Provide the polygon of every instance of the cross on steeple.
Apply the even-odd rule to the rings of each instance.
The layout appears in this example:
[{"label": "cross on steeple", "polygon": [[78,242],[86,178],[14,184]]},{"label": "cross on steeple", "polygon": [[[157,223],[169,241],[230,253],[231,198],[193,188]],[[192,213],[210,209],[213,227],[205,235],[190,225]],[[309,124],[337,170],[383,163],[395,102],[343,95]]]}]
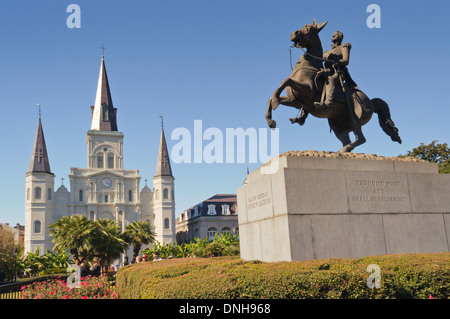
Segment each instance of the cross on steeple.
[{"label": "cross on steeple", "polygon": [[39,118],[41,118],[41,108],[40,103],[39,101],[36,105],[38,106]]},{"label": "cross on steeple", "polygon": [[39,163],[41,163],[42,159],[44,156],[44,155],[43,151],[42,146],[40,146],[36,153],[35,157],[37,158]]},{"label": "cross on steeple", "polygon": [[64,178],[61,178],[62,184],[60,185],[64,185]]},{"label": "cross on steeple", "polygon": [[102,56],[104,56],[104,50],[106,49],[102,43],[101,47],[98,48],[100,48],[102,52]]},{"label": "cross on steeple", "polygon": [[161,118],[161,127],[162,129],[164,125],[163,120],[163,115],[158,116]]},{"label": "cross on steeple", "polygon": [[161,161],[164,167],[168,167],[167,166],[169,162],[168,159],[167,154],[166,152],[163,152]]}]

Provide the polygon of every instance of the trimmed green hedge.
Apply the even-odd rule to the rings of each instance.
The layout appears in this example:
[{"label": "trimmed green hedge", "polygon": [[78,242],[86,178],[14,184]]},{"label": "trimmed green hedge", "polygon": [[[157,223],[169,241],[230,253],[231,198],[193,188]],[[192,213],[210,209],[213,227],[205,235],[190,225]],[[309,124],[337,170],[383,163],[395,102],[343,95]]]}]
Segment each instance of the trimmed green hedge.
[{"label": "trimmed green hedge", "polygon": [[[450,298],[450,253],[440,253],[436,254],[416,254],[373,256],[356,259],[343,259],[313,260],[298,262],[263,263],[259,261],[244,261],[236,257],[200,258],[186,258],[174,259],[130,265],[119,270],[116,277],[117,291],[121,298],[145,298],[170,299],[174,298],[199,299],[215,298],[220,299],[247,298],[263,299],[326,298],[425,298],[446,299]],[[367,267],[372,264],[379,265],[381,273],[381,288],[368,288],[367,280],[370,275],[367,271]]]}]

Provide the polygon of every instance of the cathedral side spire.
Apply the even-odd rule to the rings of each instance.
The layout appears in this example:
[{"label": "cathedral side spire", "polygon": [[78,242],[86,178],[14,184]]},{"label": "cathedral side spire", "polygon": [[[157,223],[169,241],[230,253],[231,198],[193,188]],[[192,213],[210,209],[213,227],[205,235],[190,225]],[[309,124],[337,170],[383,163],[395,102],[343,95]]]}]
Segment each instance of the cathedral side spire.
[{"label": "cathedral side spire", "polygon": [[46,147],[43,129],[42,126],[41,117],[39,114],[39,120],[32,152],[29,168],[29,172],[43,172],[54,175],[50,170],[50,166]]},{"label": "cathedral side spire", "polygon": [[92,117],[91,130],[104,131],[116,131],[119,129],[117,128],[116,113],[117,109],[113,107],[113,106],[108,79],[104,60],[103,51],[102,53],[102,57],[97,89],[95,103],[93,107]]},{"label": "cathedral side spire", "polygon": [[167,147],[164,131],[163,127],[161,127],[161,134],[159,150],[156,169],[155,176],[172,176],[172,172]]}]

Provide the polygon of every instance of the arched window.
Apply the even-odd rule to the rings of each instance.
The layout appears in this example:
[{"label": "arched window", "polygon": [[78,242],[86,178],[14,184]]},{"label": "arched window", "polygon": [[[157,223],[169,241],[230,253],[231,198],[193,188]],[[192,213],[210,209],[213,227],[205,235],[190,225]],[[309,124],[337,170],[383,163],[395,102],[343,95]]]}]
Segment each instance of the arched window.
[{"label": "arched window", "polygon": [[48,188],[47,193],[47,200],[51,200],[52,198],[52,189],[50,188]]},{"label": "arched window", "polygon": [[109,200],[108,195],[105,195],[104,198],[104,202],[107,203],[108,203],[108,198]]},{"label": "arched window", "polygon": [[226,234],[232,234],[232,230],[228,227],[224,227],[221,232],[221,233]]},{"label": "arched window", "polygon": [[97,168],[104,168],[104,154],[101,152],[97,154]]},{"label": "arched window", "polygon": [[109,153],[108,156],[107,160],[107,164],[109,169],[114,169],[114,155],[113,153]]},{"label": "arched window", "polygon": [[213,227],[209,228],[207,231],[207,235],[208,239],[212,240],[215,236],[217,233],[217,229]]},{"label": "arched window", "polygon": [[133,201],[133,194],[132,190],[129,190],[128,194],[129,200],[129,201]]},{"label": "arched window", "polygon": [[164,229],[169,229],[170,227],[170,223],[169,218],[165,218],[164,221]]},{"label": "arched window", "polygon": [[37,199],[41,199],[42,197],[42,189],[40,187],[36,187],[35,190],[35,197],[36,201]]},{"label": "arched window", "polygon": [[27,201],[28,200],[30,200],[30,188],[28,188],[26,194]]},{"label": "arched window", "polygon": [[159,191],[157,188],[155,191],[155,200],[159,200]]},{"label": "arched window", "polygon": [[41,222],[38,220],[37,219],[34,223],[34,233],[36,234],[41,233]]},{"label": "arched window", "polygon": [[164,188],[163,193],[163,199],[168,199],[169,195],[169,190],[166,188]]},{"label": "arched window", "polygon": [[82,202],[83,200],[83,190],[79,190],[79,201]]}]

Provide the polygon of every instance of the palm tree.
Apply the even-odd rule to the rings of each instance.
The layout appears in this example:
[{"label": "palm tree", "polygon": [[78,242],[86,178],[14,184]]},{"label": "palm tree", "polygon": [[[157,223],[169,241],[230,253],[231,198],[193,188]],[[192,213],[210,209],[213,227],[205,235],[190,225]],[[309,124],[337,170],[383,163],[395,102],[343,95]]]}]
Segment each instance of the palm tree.
[{"label": "palm tree", "polygon": [[115,259],[119,258],[121,254],[125,252],[128,247],[128,243],[125,239],[125,235],[121,233],[121,226],[117,221],[108,219],[98,219],[95,223],[96,228],[92,235],[91,240],[92,248],[89,255],[100,257],[100,262],[102,267],[106,267]]},{"label": "palm tree", "polygon": [[124,235],[125,234],[127,242],[133,246],[133,263],[141,250],[142,245],[146,245],[154,242],[156,234],[153,230],[153,228],[148,221],[136,221],[126,226]]},{"label": "palm tree", "polygon": [[53,237],[52,241],[54,245],[53,249],[58,252],[64,252],[69,250],[74,260],[78,260],[80,254],[85,257],[90,247],[90,237],[96,226],[84,215],[74,215],[72,216],[65,216],[49,226],[49,234]]}]

